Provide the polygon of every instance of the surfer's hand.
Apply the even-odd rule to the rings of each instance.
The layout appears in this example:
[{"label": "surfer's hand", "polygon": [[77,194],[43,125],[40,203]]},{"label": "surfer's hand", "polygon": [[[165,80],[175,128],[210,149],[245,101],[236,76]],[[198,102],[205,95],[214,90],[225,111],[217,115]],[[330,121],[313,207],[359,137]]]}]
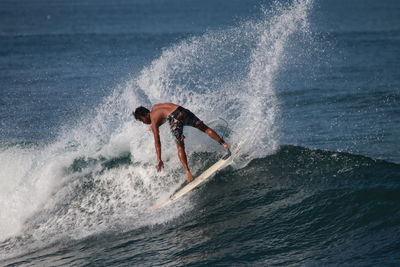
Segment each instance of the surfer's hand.
[{"label": "surfer's hand", "polygon": [[157,172],[160,172],[163,167],[164,169],[164,164],[162,160],[160,160],[157,165],[156,168],[157,168]]}]

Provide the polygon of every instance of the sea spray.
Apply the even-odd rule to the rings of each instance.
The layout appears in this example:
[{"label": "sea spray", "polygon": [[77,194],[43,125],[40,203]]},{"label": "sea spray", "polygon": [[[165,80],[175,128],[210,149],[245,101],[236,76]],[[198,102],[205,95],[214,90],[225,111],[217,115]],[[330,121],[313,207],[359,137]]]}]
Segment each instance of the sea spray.
[{"label": "sea spray", "polygon": [[[151,213],[148,208],[159,198],[167,195],[184,180],[184,175],[176,153],[176,148],[166,127],[161,127],[162,156],[166,167],[159,175],[155,170],[156,159],[152,133],[147,126],[134,121],[130,113],[137,106],[144,105],[150,108],[153,104],[170,101],[189,108],[207,124],[219,116],[228,121],[231,131],[228,141],[233,144],[245,141],[242,146],[246,164],[253,158],[273,153],[278,148],[279,138],[276,116],[279,111],[273,82],[286,56],[285,48],[293,33],[305,30],[307,15],[312,1],[296,1],[289,5],[276,5],[260,19],[245,22],[236,27],[214,31],[186,39],[164,50],[161,56],[143,69],[138,76],[120,85],[97,108],[74,124],[64,126],[57,141],[29,155],[28,167],[17,178],[19,182],[1,205],[9,207],[14,200],[14,209],[2,209],[2,225],[12,225],[17,217],[17,226],[11,234],[0,236],[2,240],[10,236],[17,236],[4,242],[0,251],[1,258],[35,249],[41,244],[46,245],[61,239],[81,239],[100,232],[116,230],[125,231],[171,220],[191,208],[192,203],[188,201],[170,207],[157,213]],[[189,157],[195,153],[211,151],[224,151],[205,135],[188,129],[186,142]],[[192,171],[197,172],[208,158],[203,158],[201,163],[191,162]]]},{"label": "sea spray", "polygon": [[251,50],[249,71],[244,84],[247,89],[248,94],[247,99],[247,105],[244,104],[236,125],[237,130],[242,129],[246,134],[240,136],[243,144],[244,151],[250,159],[257,157],[262,157],[276,150],[278,146],[278,125],[275,120],[278,112],[278,101],[275,94],[274,84],[276,77],[283,66],[288,55],[285,49],[292,35],[299,32],[303,33],[308,31],[307,17],[313,1],[294,1],[292,5],[288,6],[283,6],[277,3],[272,14],[270,10],[264,10],[265,16],[271,18],[267,20],[261,20],[254,24],[257,33],[255,47]]},{"label": "sea spray", "polygon": [[[3,143],[0,149],[0,160],[1,164],[0,173],[0,234],[0,240],[3,240],[8,237],[19,233],[23,223],[25,203],[23,199],[19,199],[17,195],[22,195],[16,191],[20,192],[24,189],[19,186],[27,181],[24,180],[28,179],[27,174],[32,165],[34,164],[33,160],[36,152],[34,148],[25,147],[21,147],[21,145],[16,145],[13,147],[5,146]],[[21,198],[25,198],[23,195]]]}]

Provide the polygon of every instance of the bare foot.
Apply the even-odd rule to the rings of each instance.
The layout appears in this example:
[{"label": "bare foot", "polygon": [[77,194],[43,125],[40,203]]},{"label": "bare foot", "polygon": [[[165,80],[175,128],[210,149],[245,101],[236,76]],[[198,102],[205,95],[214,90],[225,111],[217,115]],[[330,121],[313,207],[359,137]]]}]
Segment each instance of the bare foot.
[{"label": "bare foot", "polygon": [[221,144],[225,149],[229,149],[230,147],[230,145],[225,142]]},{"label": "bare foot", "polygon": [[189,172],[187,172],[187,179],[189,183],[193,181],[194,180],[192,174]]}]

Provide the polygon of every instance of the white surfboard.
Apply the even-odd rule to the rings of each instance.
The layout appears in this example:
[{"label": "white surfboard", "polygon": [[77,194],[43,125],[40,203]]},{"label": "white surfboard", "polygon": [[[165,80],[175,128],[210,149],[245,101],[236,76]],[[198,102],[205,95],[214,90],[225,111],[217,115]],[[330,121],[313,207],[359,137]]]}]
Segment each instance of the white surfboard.
[{"label": "white surfboard", "polygon": [[206,170],[199,176],[196,178],[191,182],[181,189],[172,195],[165,201],[155,205],[152,207],[152,211],[163,207],[175,201],[181,197],[185,195],[192,190],[197,187],[210,177],[216,172],[225,166],[234,155],[235,153],[236,155],[238,151],[237,147],[232,154],[231,152],[230,152]]}]

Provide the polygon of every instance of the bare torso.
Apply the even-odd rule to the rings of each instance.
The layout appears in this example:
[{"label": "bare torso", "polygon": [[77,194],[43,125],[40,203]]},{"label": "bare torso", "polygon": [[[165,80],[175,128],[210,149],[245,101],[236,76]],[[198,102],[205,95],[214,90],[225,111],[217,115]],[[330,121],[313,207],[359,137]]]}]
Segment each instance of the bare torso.
[{"label": "bare torso", "polygon": [[155,104],[152,108],[150,115],[152,125],[158,127],[164,123],[169,115],[177,108],[180,106],[172,103],[162,103],[160,104]]}]

